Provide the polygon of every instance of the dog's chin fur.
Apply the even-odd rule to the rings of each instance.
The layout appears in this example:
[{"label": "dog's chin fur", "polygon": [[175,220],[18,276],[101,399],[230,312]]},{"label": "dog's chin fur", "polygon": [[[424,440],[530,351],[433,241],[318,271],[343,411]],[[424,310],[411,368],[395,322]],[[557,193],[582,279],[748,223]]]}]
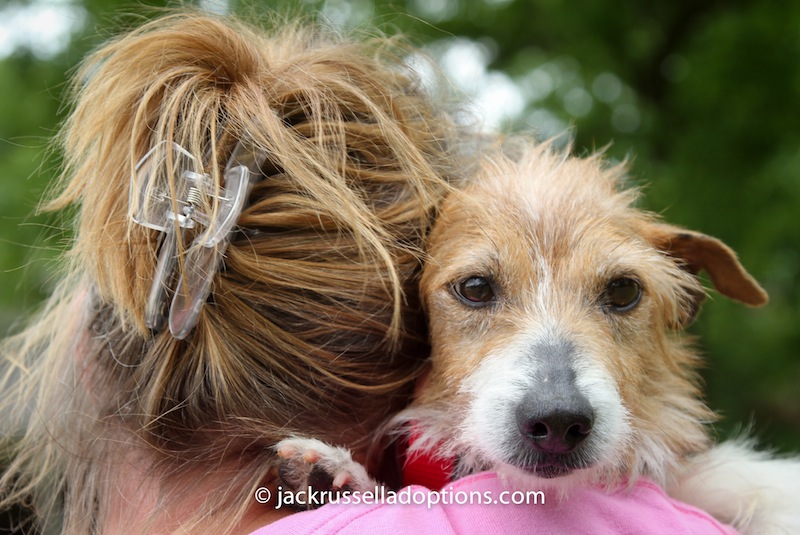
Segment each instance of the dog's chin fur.
[{"label": "dog's chin fur", "polygon": [[[588,485],[610,489],[625,487],[644,477],[673,490],[676,497],[699,506],[749,533],[780,533],[777,527],[792,529],[800,516],[787,501],[800,499],[800,461],[774,461],[741,444],[713,447],[705,426],[715,418],[702,401],[695,371],[699,358],[679,330],[693,319],[704,294],[696,272],[705,269],[721,294],[754,306],[766,303],[766,294],[741,266],[732,250],[714,238],[661,223],[655,217],[631,206],[636,193],[619,189],[621,169],[606,169],[598,157],[579,159],[555,154],[548,146],[529,147],[517,162],[501,156],[487,164],[480,177],[446,202],[429,241],[430,256],[421,279],[421,298],[429,316],[433,367],[413,406],[395,417],[390,426],[413,426],[415,439],[410,452],[425,451],[457,460],[455,477],[491,468],[515,488],[546,489],[563,499],[576,487]],[[591,419],[590,431],[565,449],[544,449],[540,432],[530,433],[529,407],[539,407],[543,391],[548,405],[577,399]],[[633,278],[641,288],[640,299],[623,311],[610,308],[607,291],[621,278]],[[477,305],[460,294],[459,285],[477,278],[490,282],[491,298]],[[733,490],[726,498],[710,499],[716,488]]]}]

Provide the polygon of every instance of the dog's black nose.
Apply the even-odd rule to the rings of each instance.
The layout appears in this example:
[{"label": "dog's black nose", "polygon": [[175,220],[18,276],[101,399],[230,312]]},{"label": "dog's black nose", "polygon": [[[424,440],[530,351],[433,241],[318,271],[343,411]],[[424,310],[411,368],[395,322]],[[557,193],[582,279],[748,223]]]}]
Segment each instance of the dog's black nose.
[{"label": "dog's black nose", "polygon": [[589,437],[594,423],[594,412],[591,405],[577,384],[575,370],[571,367],[575,351],[572,344],[563,342],[536,345],[533,349],[533,356],[538,363],[532,387],[525,395],[516,408],[516,418],[518,427],[526,443],[542,453],[560,455],[572,452]]},{"label": "dog's black nose", "polygon": [[593,423],[593,414],[588,404],[572,403],[570,407],[560,408],[551,408],[541,413],[536,410],[520,410],[517,414],[518,423],[520,430],[527,441],[540,451],[547,453],[563,454],[571,452],[587,439],[591,432]]}]

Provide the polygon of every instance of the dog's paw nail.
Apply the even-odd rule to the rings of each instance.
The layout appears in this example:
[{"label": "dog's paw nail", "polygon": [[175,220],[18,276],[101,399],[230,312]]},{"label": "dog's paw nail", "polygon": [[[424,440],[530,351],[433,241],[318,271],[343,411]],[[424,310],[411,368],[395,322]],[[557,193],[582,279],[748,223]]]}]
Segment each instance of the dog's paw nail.
[{"label": "dog's paw nail", "polygon": [[336,489],[342,489],[352,481],[352,476],[348,471],[343,471],[338,473],[335,477],[332,482],[332,487]]},{"label": "dog's paw nail", "polygon": [[311,464],[317,463],[320,459],[320,454],[313,450],[308,450],[303,453],[302,458],[306,463]]},{"label": "dog's paw nail", "polygon": [[282,446],[277,449],[277,454],[280,458],[285,459],[289,459],[295,456],[297,452],[295,448],[291,446]]}]

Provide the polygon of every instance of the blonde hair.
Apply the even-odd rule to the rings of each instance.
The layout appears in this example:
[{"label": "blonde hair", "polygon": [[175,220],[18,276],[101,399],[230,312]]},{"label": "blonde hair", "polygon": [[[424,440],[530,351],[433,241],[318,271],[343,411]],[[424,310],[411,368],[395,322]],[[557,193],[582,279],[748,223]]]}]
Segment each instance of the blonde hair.
[{"label": "blonde hair", "polygon": [[[428,344],[415,299],[422,251],[429,224],[456,173],[450,122],[403,61],[404,48],[386,38],[350,42],[321,29],[284,22],[271,34],[225,18],[192,13],[167,15],[105,45],[86,60],[75,79],[75,107],[61,134],[65,157],[64,185],[49,207],[56,210],[77,204],[77,233],[67,275],[42,312],[27,330],[3,343],[6,371],[0,409],[14,438],[10,467],[2,474],[2,506],[31,497],[44,526],[72,534],[102,530],[114,463],[143,450],[153,470],[171,482],[158,499],[164,504],[206,473],[230,469],[230,486],[208,494],[195,519],[208,531],[223,532],[242,514],[252,490],[270,479],[275,460],[270,446],[290,434],[301,433],[339,444],[359,445],[380,422],[407,403],[410,385],[424,367]],[[268,155],[261,179],[256,183],[194,329],[184,341],[173,338],[168,330],[152,333],[145,325],[144,308],[155,270],[159,233],[131,223],[127,193],[137,160],[162,140],[177,142],[198,158],[219,189],[222,170],[236,143],[243,139]]]}]

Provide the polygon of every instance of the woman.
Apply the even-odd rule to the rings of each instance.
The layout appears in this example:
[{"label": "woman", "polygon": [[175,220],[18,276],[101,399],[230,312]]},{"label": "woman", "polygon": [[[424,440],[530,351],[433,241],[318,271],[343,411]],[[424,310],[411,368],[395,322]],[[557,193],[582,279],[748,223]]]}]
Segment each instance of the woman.
[{"label": "woman", "polygon": [[[255,488],[276,485],[274,443],[297,432],[363,451],[371,431],[405,402],[425,362],[426,346],[413,291],[428,225],[455,172],[450,122],[403,60],[404,49],[387,39],[348,41],[321,29],[276,20],[270,33],[219,17],[186,13],[165,16],[107,44],[88,58],[76,76],[73,89],[74,108],[60,137],[66,163],[61,187],[48,209],[75,209],[77,232],[59,288],[27,329],[4,343],[5,375],[0,412],[12,434],[9,465],[2,477],[3,507],[31,499],[41,529],[67,533],[169,531],[228,533],[250,521]],[[263,508],[256,508],[257,526],[266,522]],[[242,189],[228,191],[235,177]]]}]

